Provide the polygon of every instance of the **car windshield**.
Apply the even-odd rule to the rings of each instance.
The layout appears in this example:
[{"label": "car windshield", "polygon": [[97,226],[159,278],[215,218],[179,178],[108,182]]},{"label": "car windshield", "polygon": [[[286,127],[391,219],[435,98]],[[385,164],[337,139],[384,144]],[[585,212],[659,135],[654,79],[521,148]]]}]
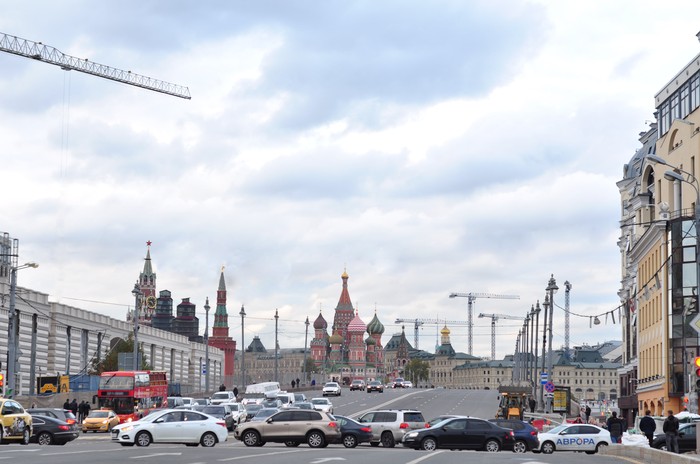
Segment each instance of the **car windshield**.
[{"label": "car windshield", "polygon": [[229,399],[230,395],[226,392],[217,392],[212,395],[212,399]]},{"label": "car windshield", "polygon": [[200,411],[206,414],[213,415],[225,415],[225,408],[222,406],[206,406]]},{"label": "car windshield", "polygon": [[338,384],[334,382],[330,382],[325,384],[325,387],[337,387],[338,385]]},{"label": "car windshield", "polygon": [[278,412],[278,410],[276,409],[269,408],[264,408],[262,409],[256,413],[255,417],[257,418],[261,418],[268,417]]},{"label": "car windshield", "polygon": [[90,418],[105,418],[109,417],[109,415],[108,411],[101,411],[97,410],[99,411],[91,411],[88,416]]},{"label": "car windshield", "polygon": [[553,428],[546,432],[545,433],[557,434],[568,428],[568,426],[564,425],[560,425],[558,426]]}]

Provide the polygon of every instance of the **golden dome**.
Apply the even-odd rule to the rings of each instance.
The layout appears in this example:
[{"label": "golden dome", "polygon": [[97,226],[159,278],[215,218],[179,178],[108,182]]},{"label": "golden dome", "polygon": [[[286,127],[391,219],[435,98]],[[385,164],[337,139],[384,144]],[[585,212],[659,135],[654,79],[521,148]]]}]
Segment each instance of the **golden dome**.
[{"label": "golden dome", "polygon": [[446,325],[445,325],[443,329],[441,329],[440,333],[444,336],[446,336],[450,334],[451,333],[449,329],[448,329]]}]

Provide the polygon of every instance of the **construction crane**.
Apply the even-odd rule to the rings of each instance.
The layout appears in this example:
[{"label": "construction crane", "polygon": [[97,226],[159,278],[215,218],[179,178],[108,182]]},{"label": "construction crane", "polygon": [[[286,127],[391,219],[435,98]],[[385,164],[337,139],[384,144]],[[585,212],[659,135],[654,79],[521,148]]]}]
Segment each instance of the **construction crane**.
[{"label": "construction crane", "polygon": [[53,47],[0,32],[0,51],[9,53],[58,66],[62,69],[68,71],[73,70],[146,89],[185,99],[191,99],[189,89],[186,87],[155,79],[115,68],[65,54]]},{"label": "construction crane", "polygon": [[505,295],[486,293],[460,293],[454,292],[449,295],[450,298],[463,297],[468,299],[468,354],[472,355],[473,345],[473,303],[478,298],[508,299],[519,299],[519,295]]},{"label": "construction crane", "polygon": [[496,342],[495,344],[496,336],[496,323],[498,319],[525,320],[525,317],[512,316],[508,315],[498,314],[488,314],[480,313],[478,317],[480,318],[487,317],[491,317],[491,359],[495,361]]},{"label": "construction crane", "polygon": [[418,350],[419,336],[419,329],[423,324],[434,325],[448,324],[453,325],[466,325],[465,321],[461,321],[430,319],[425,319],[421,318],[413,319],[407,319],[397,318],[394,323],[412,323],[414,326],[414,348]]}]

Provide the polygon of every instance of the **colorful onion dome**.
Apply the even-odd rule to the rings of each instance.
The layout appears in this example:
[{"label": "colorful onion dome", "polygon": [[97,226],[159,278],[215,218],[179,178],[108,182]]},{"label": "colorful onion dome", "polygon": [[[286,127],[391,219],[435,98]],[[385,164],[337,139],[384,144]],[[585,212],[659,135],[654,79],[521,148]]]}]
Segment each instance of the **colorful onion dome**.
[{"label": "colorful onion dome", "polygon": [[356,310],[355,316],[348,325],[347,330],[349,332],[355,333],[360,332],[365,332],[367,328],[366,324],[363,322],[359,316],[359,312]]},{"label": "colorful onion dome", "polygon": [[376,312],[375,313],[373,318],[367,326],[367,331],[370,335],[383,334],[385,330],[385,328],[382,323],[381,323],[377,317]]},{"label": "colorful onion dome", "polygon": [[441,329],[440,333],[444,336],[446,336],[450,334],[452,332],[447,328],[446,324],[443,329]]},{"label": "colorful onion dome", "polygon": [[314,329],[325,329],[329,326],[327,322],[320,312],[318,317],[316,319],[313,324]]},{"label": "colorful onion dome", "polygon": [[343,337],[339,334],[337,330],[329,337],[329,342],[331,345],[336,344],[342,344],[343,342]]}]

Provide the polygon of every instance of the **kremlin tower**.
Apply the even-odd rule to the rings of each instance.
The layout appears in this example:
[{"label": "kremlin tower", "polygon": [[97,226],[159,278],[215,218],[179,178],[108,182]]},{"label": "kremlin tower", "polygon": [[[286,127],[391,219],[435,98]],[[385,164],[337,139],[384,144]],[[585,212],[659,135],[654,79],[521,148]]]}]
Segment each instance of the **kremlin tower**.
[{"label": "kremlin tower", "polygon": [[229,336],[228,317],[226,305],[227,301],[227,294],[224,276],[223,267],[222,266],[217,293],[217,304],[214,319],[212,334],[209,338],[209,346],[215,347],[224,351],[223,382],[226,387],[231,389],[235,383],[234,378],[234,364],[236,348],[236,342]]}]

